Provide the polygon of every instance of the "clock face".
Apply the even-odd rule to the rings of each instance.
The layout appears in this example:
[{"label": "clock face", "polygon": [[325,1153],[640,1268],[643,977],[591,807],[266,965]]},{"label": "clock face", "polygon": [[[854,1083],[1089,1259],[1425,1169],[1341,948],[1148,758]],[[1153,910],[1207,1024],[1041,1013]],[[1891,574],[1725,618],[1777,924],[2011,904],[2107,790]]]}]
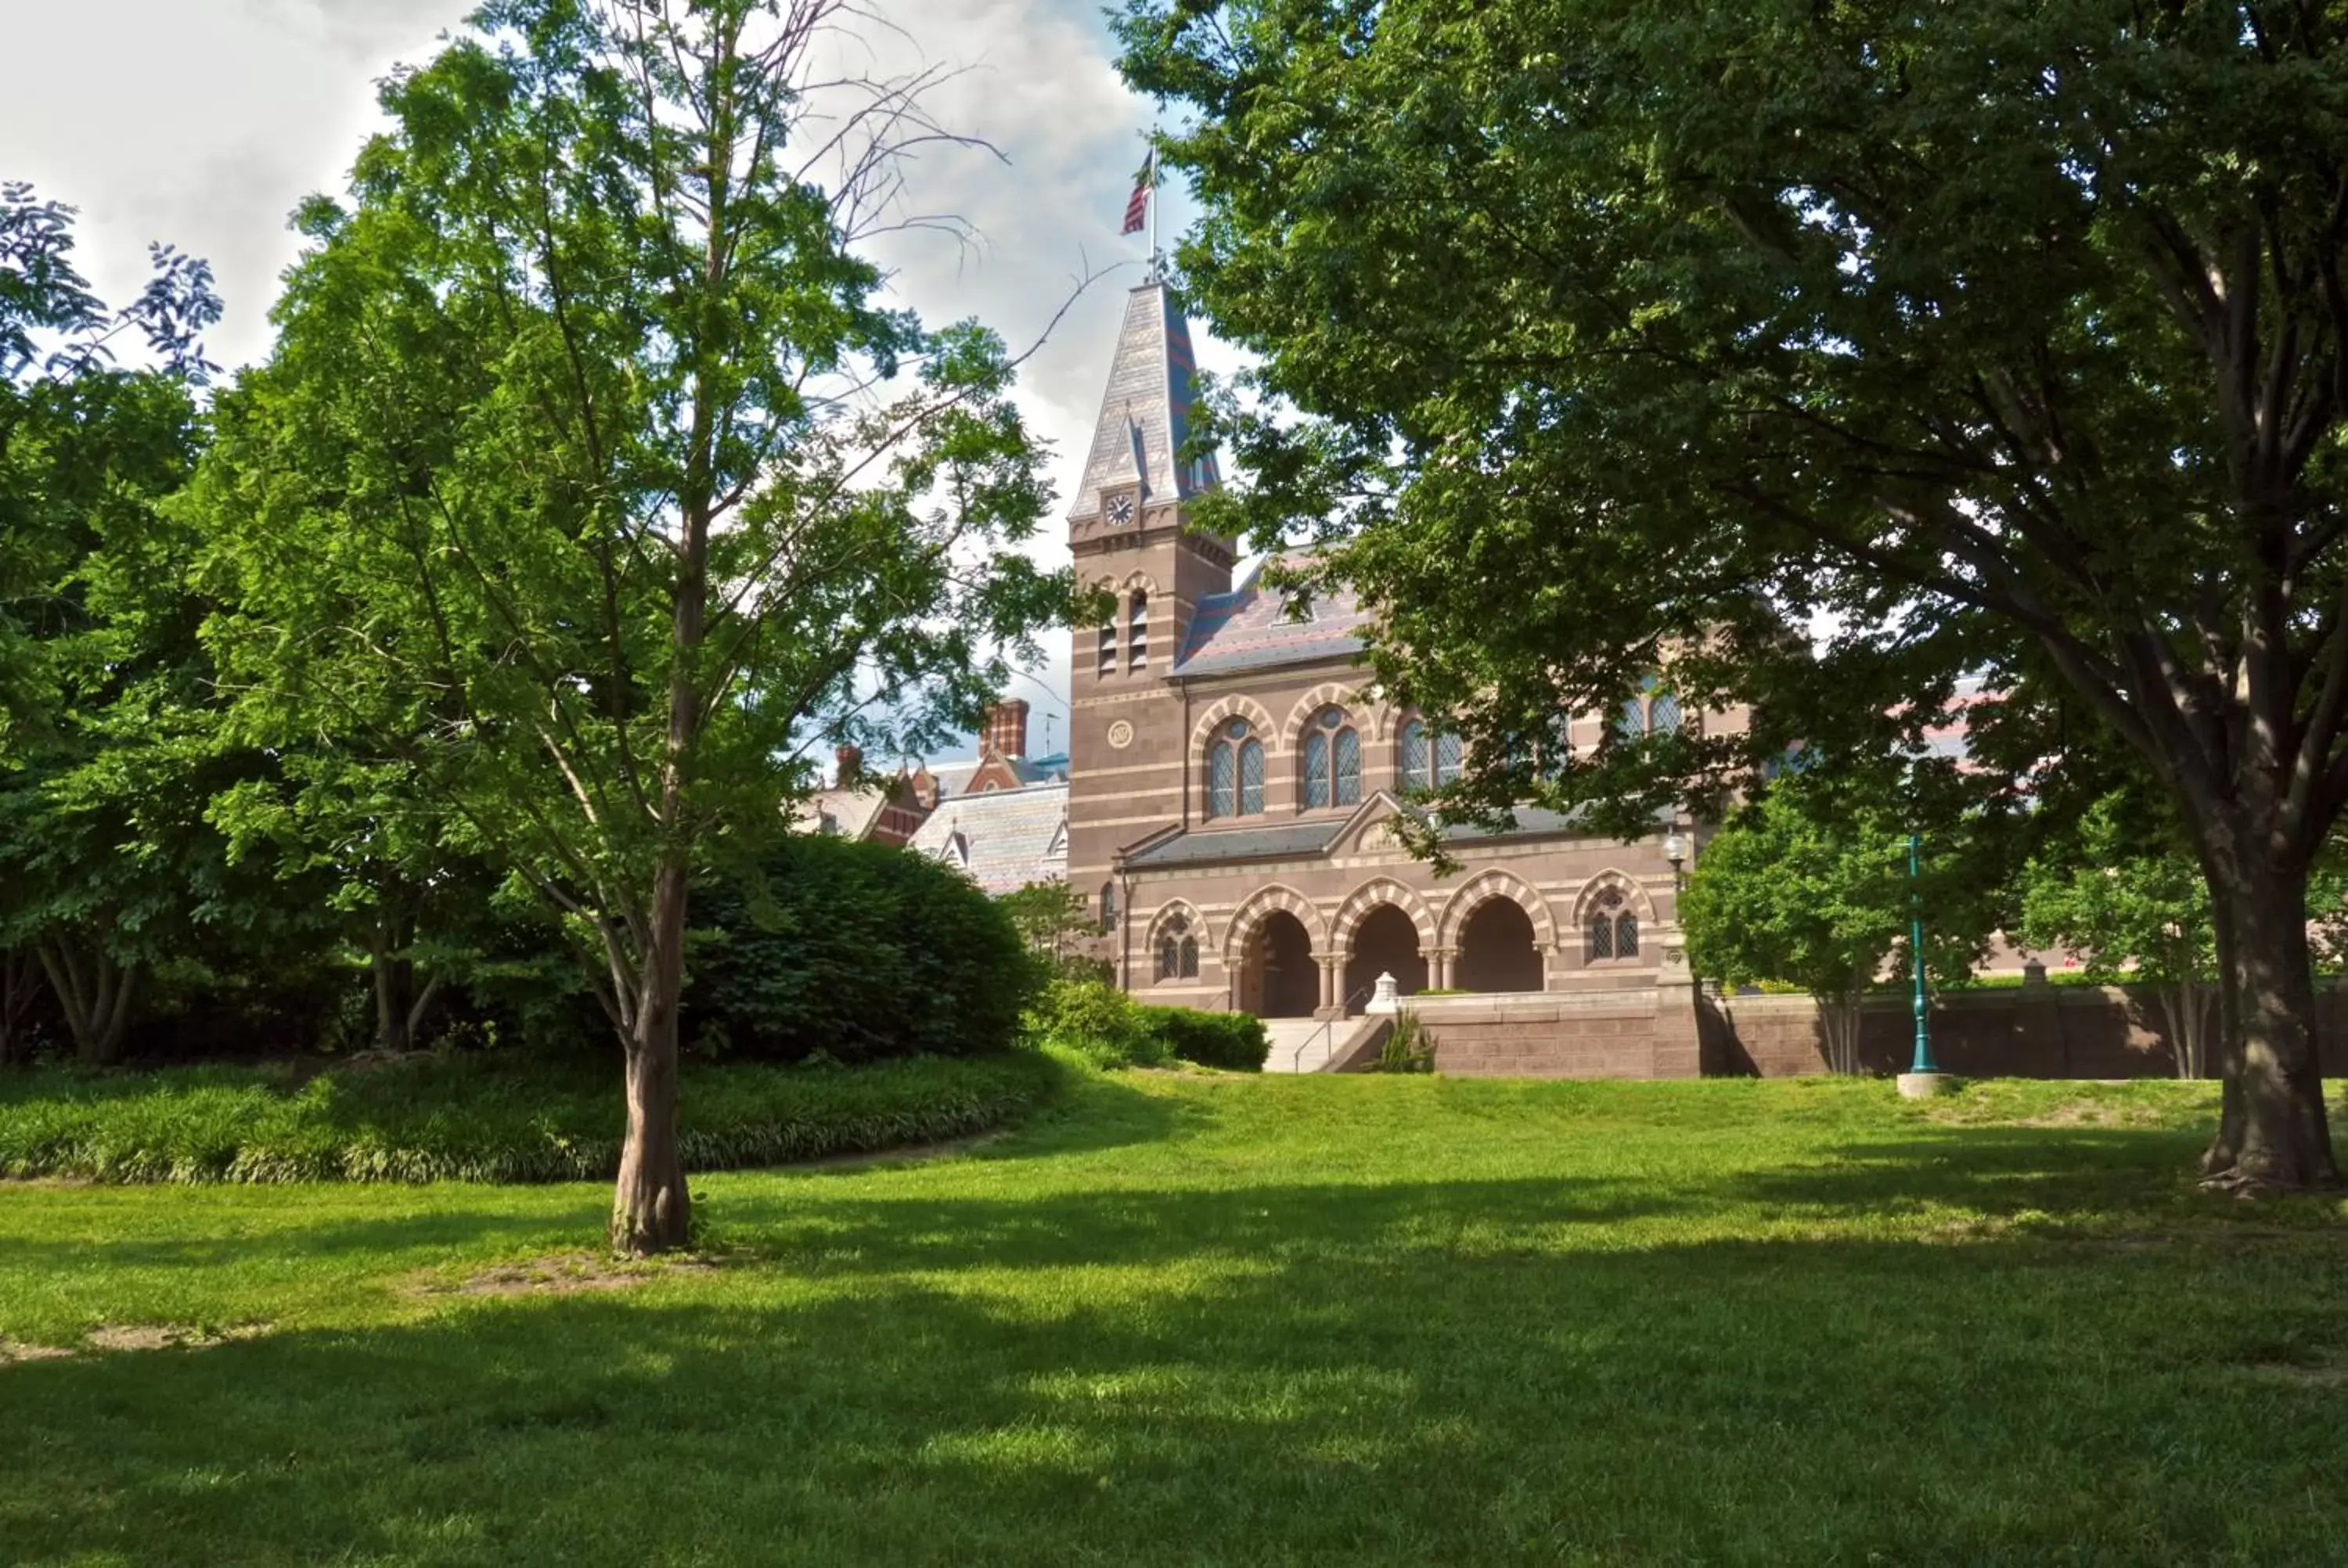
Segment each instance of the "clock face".
[{"label": "clock face", "polygon": [[1129,525],[1133,520],[1135,509],[1135,497],[1129,493],[1124,493],[1109,497],[1106,506],[1106,515],[1110,525],[1121,527]]}]

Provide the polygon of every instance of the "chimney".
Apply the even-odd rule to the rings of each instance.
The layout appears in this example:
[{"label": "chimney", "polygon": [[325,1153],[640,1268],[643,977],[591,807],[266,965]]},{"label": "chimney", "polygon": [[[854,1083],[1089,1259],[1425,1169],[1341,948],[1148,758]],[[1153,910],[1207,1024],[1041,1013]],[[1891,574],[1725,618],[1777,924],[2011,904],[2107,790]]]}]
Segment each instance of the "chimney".
[{"label": "chimney", "polygon": [[852,744],[842,743],[836,747],[836,787],[844,788],[855,787],[862,781],[862,759],[860,748]]},{"label": "chimney", "polygon": [[1024,760],[1026,754],[1026,733],[1030,705],[1025,700],[1006,699],[988,709],[985,719],[983,749],[1009,760]]}]

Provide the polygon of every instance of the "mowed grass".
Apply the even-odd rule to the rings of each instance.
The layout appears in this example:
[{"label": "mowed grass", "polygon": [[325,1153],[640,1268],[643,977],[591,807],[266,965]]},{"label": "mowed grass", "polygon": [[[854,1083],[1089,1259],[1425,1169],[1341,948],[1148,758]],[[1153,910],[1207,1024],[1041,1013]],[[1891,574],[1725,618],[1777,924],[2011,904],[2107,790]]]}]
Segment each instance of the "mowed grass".
[{"label": "mowed grass", "polygon": [[[1884,1083],[1517,1084],[1426,1079],[1148,1076],[1091,1080],[1025,1130],[946,1160],[697,1178],[715,1266],[658,1268],[627,1288],[492,1295],[455,1288],[489,1267],[585,1250],[603,1221],[602,1186],[0,1187],[0,1337],[75,1353],[0,1366],[0,1559],[12,1563],[2332,1563],[2348,1552],[2348,1220],[2333,1199],[2248,1204],[2199,1194],[2184,1175],[2212,1107],[2201,1088],[1997,1085],[1943,1109],[1901,1105]],[[212,1344],[97,1350],[87,1334],[161,1325]]]}]

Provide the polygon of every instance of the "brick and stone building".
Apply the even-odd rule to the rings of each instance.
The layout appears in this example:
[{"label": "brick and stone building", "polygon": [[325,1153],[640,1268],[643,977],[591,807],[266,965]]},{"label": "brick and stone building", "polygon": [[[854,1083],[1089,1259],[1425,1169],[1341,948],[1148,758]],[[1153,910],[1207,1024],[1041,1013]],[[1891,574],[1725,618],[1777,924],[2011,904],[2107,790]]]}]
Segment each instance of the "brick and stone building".
[{"label": "brick and stone building", "polygon": [[[1396,844],[1389,821],[1416,790],[1444,782],[1461,763],[1458,743],[1378,698],[1362,661],[1364,613],[1344,598],[1294,607],[1239,565],[1234,541],[1189,530],[1190,504],[1219,482],[1212,459],[1181,460],[1194,368],[1188,326],[1164,285],[1151,281],[1130,293],[1089,453],[1066,522],[1079,579],[1107,588],[1116,603],[1107,622],[1075,633],[1069,745],[1068,876],[1100,917],[1119,982],[1146,999],[1334,1023],[1358,1014],[1381,972],[1394,974],[1403,993],[1462,992],[1418,1006],[1442,1035],[1508,1047],[1483,1052],[1494,1071],[1658,1075],[1697,1071],[1694,1009],[1675,927],[1673,850],[1695,842],[1696,825],[1666,819],[1633,844],[1584,833],[1553,813],[1525,809],[1509,834],[1458,833],[1449,847],[1461,869],[1442,878]],[[1734,716],[1684,714],[1660,691],[1575,722],[1575,744],[1597,745],[1608,725],[1735,723]]]}]

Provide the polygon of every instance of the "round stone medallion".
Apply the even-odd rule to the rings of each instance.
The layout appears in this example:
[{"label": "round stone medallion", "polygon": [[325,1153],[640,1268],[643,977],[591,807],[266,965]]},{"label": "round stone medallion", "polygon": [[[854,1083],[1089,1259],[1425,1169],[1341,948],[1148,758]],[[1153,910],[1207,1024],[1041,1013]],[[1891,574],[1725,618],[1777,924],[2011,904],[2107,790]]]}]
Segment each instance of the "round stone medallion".
[{"label": "round stone medallion", "polygon": [[1121,719],[1112,723],[1107,731],[1107,737],[1108,743],[1113,749],[1123,750],[1130,745],[1135,736],[1134,728],[1129,722]]}]

